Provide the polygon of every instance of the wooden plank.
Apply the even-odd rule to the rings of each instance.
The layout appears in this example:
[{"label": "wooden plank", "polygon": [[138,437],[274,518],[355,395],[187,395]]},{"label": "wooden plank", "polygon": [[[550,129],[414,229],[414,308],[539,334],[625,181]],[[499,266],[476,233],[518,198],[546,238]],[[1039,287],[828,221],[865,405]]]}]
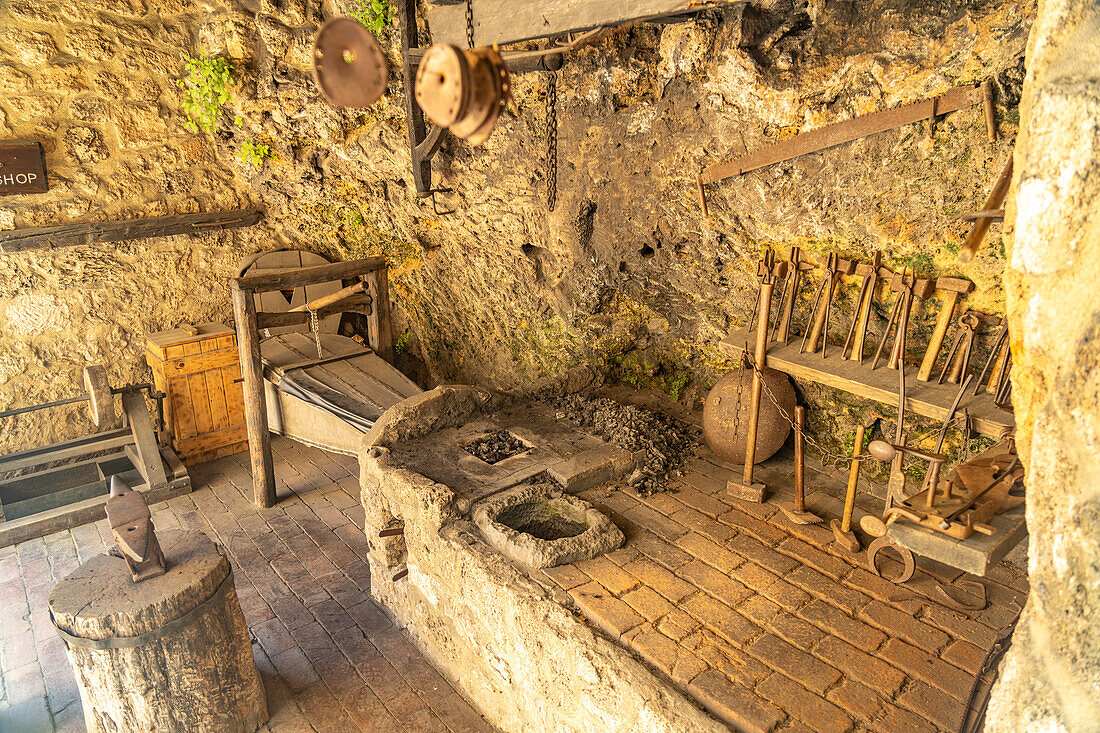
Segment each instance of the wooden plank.
[{"label": "wooden plank", "polygon": [[[165,360],[162,369],[165,376],[170,377],[195,374],[236,363],[238,359],[236,346],[232,348],[220,349],[203,353],[196,353],[178,356]],[[201,342],[181,346],[171,347],[169,351],[177,349],[186,349],[190,347],[200,347]]]},{"label": "wooden plank", "polygon": [[993,517],[989,522],[996,530],[992,535],[975,534],[965,540],[961,540],[919,525],[900,521],[888,526],[887,535],[920,556],[927,557],[979,576],[984,576],[989,568],[997,565],[1023,538],[1027,532],[1024,506],[1020,506]]},{"label": "wooden plank", "polygon": [[224,324],[215,322],[194,325],[199,332],[197,335],[189,334],[178,328],[146,335],[146,341],[147,349],[154,352],[161,359],[165,358],[164,348],[196,341],[203,341],[215,338],[219,339],[227,337],[233,338],[233,330]]},{"label": "wooden plank", "polygon": [[99,242],[112,242],[187,234],[200,234],[219,229],[255,225],[260,219],[263,212],[253,209],[238,210],[129,220],[117,220],[20,229],[0,232],[0,252],[7,253],[47,248],[54,248],[93,244]]},{"label": "wooden plank", "polygon": [[[268,424],[263,372],[260,356],[260,342],[256,314],[255,302],[250,291],[242,288],[241,281],[247,278],[238,278],[230,281],[244,389],[244,402],[253,484],[253,501],[258,508],[268,508],[274,505],[276,497],[273,459]],[[270,280],[260,280],[259,283],[270,283]],[[307,278],[302,284],[312,281]]]},{"label": "wooden plank", "polygon": [[[318,309],[317,313],[320,320],[319,329],[322,333],[336,333],[340,319],[338,313],[359,313],[369,316],[373,313],[373,300],[370,295],[364,294],[351,297],[337,303]],[[261,312],[257,314],[258,326],[261,330],[269,331],[273,335],[288,332],[300,332],[308,329],[310,318],[307,312]],[[327,323],[335,323],[337,328],[327,327]]]},{"label": "wooden plank", "polygon": [[787,140],[772,144],[734,159],[707,167],[700,176],[700,183],[708,184],[787,160],[849,142],[903,125],[955,111],[982,102],[981,86],[951,88],[939,96],[911,104],[861,116],[808,131]]},{"label": "wooden plank", "polygon": [[133,441],[130,429],[123,428],[116,430],[98,433],[46,446],[34,448],[0,457],[0,473],[24,469],[93,452],[120,448]]},{"label": "wooden plank", "polygon": [[158,489],[167,485],[167,479],[144,395],[140,393],[131,393],[122,395],[122,405],[134,438],[133,445],[126,448],[136,467],[145,479],[149,488]]},{"label": "wooden plank", "polygon": [[[231,281],[237,289],[255,293],[267,291],[292,289],[314,283],[355,278],[386,266],[385,257],[377,256],[357,260],[319,265],[280,273],[247,275],[236,278]],[[255,310],[254,302],[250,307]]]},{"label": "wooden plank", "polygon": [[[841,359],[839,348],[828,349],[828,358],[822,358],[821,353],[799,353],[801,339],[792,338],[791,343],[785,345],[775,341],[770,341],[766,365],[798,378],[815,382],[895,407],[897,403],[898,372],[884,366],[872,371],[866,359],[864,365]],[[945,419],[958,391],[958,385],[920,382],[915,379],[916,368],[911,365],[912,380],[906,379],[906,410],[940,421]],[[973,428],[979,433],[999,439],[1003,431],[1014,426],[1013,414],[996,407],[987,394],[974,396],[969,390],[959,405],[959,412],[966,411],[970,416]],[[741,358],[745,347],[756,336],[742,329],[729,335],[719,343],[719,351],[735,360]]]},{"label": "wooden plank", "polygon": [[224,446],[238,443],[246,439],[247,432],[246,426],[242,424],[217,431],[201,434],[178,443],[176,450],[181,460],[187,463],[193,463],[193,456],[213,450]]},{"label": "wooden plank", "polygon": [[373,272],[368,275],[368,289],[373,302],[372,311],[368,317],[370,345],[376,354],[385,361],[392,363],[394,357],[393,348],[393,340],[388,283],[388,269],[384,268]]},{"label": "wooden plank", "polygon": [[[475,46],[504,44],[608,26],[701,10],[710,7],[735,4],[726,0],[553,0],[549,2],[517,2],[513,0],[472,0]],[[463,48],[467,47],[465,3],[447,4],[429,1],[426,17],[434,43],[447,43]]]},{"label": "wooden plank", "polygon": [[223,367],[220,371],[226,402],[228,419],[231,426],[244,424],[245,420],[243,404],[243,393],[239,363],[235,363],[231,366]]},{"label": "wooden plank", "polygon": [[206,371],[203,376],[210,406],[211,422],[212,430],[220,430],[230,427],[225,393],[220,369]]},{"label": "wooden plank", "polygon": [[49,192],[49,187],[42,144],[36,141],[15,140],[0,142],[0,195],[17,195]]},{"label": "wooden plank", "polygon": [[166,419],[171,428],[174,441],[191,437],[196,434],[195,420],[191,404],[186,375],[167,380],[167,412]]},{"label": "wooden plank", "polygon": [[205,373],[189,374],[187,380],[188,390],[195,420],[195,429],[198,434],[210,433],[213,428],[210,400],[206,385]]}]

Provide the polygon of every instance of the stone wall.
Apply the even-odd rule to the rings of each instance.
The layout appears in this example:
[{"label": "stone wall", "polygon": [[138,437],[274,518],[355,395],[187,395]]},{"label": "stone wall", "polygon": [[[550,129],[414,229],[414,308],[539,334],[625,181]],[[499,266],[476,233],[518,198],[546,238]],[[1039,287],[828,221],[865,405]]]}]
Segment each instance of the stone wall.
[{"label": "stone wall", "polygon": [[[699,709],[667,681],[662,680],[626,650],[592,629],[557,599],[485,542],[476,526],[467,519],[471,500],[398,463],[387,448],[395,442],[419,439],[442,427],[457,426],[501,406],[505,399],[476,387],[441,387],[402,402],[386,414],[364,440],[359,462],[366,532],[370,539],[371,593],[388,608],[434,664],[447,675],[493,724],[510,731],[530,730],[591,732],[632,731],[659,733],[726,730],[724,726]],[[379,531],[398,521],[404,524],[403,535],[378,538]],[[400,569],[408,569],[407,575],[394,578]]]},{"label": "stone wall", "polygon": [[[269,227],[231,234],[94,247],[4,258],[14,272],[0,291],[0,308],[44,315],[17,319],[26,333],[3,329],[0,401],[21,404],[71,393],[86,361],[108,361],[118,383],[142,377],[141,334],[179,321],[229,316],[225,281],[244,252],[287,242],[341,258],[384,252],[392,262],[397,337],[425,361],[433,379],[521,389],[578,363],[598,364],[631,384],[660,387],[696,403],[727,363],[715,346],[728,329],[745,322],[753,300],[755,262],[764,246],[802,245],[814,259],[831,247],[865,259],[876,251],[928,274],[959,272],[979,284],[973,304],[996,313],[1002,306],[1003,247],[994,235],[973,264],[957,270],[953,255],[965,231],[957,215],[980,205],[1013,144],[1023,48],[1034,10],[1031,3],[875,3],[856,12],[843,3],[768,2],[707,13],[689,22],[621,29],[576,54],[559,75],[559,199],[551,214],[545,208],[543,75],[516,78],[516,110],[480,149],[449,139],[434,162],[438,200],[414,197],[393,34],[390,94],[367,111],[334,111],[316,93],[309,69],[309,43],[320,21],[344,8],[299,0],[163,5],[15,0],[2,9],[7,42],[0,85],[29,86],[0,100],[5,122],[15,136],[44,139],[57,185],[54,194],[0,202],[0,227],[254,203],[268,210]],[[699,213],[693,180],[700,167],[814,126],[918,99],[991,76],[996,80],[1000,141],[988,144],[979,106],[777,166],[710,187],[711,217]],[[233,58],[240,82],[212,140],[184,131],[174,79],[182,73],[182,55],[201,51]],[[856,414],[880,409],[805,386],[813,427],[822,435],[845,434]],[[75,408],[64,421],[31,418],[0,426],[0,446],[26,445],[85,425]],[[258,168],[241,163],[236,153],[248,141],[270,145],[276,157]],[[929,315],[919,310],[910,342],[916,346],[929,331]],[[856,284],[842,291],[840,311],[849,314]],[[57,92],[42,80],[76,77]]]},{"label": "stone wall", "polygon": [[[51,192],[0,199],[0,229],[232,209],[251,205],[247,185],[207,137],[186,131],[176,82],[186,55],[195,55],[195,39],[206,13],[191,3],[136,0],[14,0],[0,4],[0,139],[33,139],[44,144]],[[81,369],[89,363],[103,363],[114,386],[150,379],[144,360],[144,334],[187,322],[224,321],[231,315],[227,280],[246,253],[275,245],[278,240],[269,228],[0,255],[0,407],[20,406],[79,394],[83,388]],[[0,421],[0,453],[94,430],[81,405]]]},{"label": "stone wall", "polygon": [[1095,284],[1100,277],[1100,128],[1100,9],[1094,1],[1046,0],[1042,3],[1028,49],[1027,74],[1021,111],[1023,126],[1015,157],[1015,205],[1007,211],[1014,224],[1006,281],[1013,350],[1013,401],[1019,426],[1018,443],[1027,472],[1027,520],[1031,534],[1029,556],[1031,592],[990,704],[988,731],[1050,730],[1069,731],[1095,730],[1100,720],[1100,633],[1095,622],[1100,614],[1100,578],[1096,560],[1100,550],[1100,305]]}]

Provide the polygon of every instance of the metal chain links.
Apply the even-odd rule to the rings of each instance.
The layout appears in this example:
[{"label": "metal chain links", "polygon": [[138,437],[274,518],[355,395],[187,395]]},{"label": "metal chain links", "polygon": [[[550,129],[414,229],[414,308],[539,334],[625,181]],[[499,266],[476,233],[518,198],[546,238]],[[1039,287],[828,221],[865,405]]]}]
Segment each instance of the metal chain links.
[{"label": "metal chain links", "polygon": [[[767,385],[762,373],[755,364],[746,358],[745,363],[749,365],[760,380],[763,393],[767,396],[784,420],[790,424],[792,430],[799,432],[807,443],[821,454],[821,465],[825,466],[831,461],[833,469],[839,469],[851,462],[852,456],[837,453],[827,450],[804,430],[799,429],[791,415],[782,407],[774,394]],[[917,437],[910,445],[918,445],[933,434],[938,432],[940,428],[933,428]],[[965,413],[955,415],[951,421],[953,423],[960,418],[966,418]],[[861,476],[866,481],[870,483],[869,479]],[[969,451],[969,439],[966,447]]]},{"label": "metal chain links", "polygon": [[557,190],[558,151],[557,120],[556,108],[557,104],[557,72],[550,72],[549,75],[546,96],[546,151],[547,210],[553,212],[556,206]]},{"label": "metal chain links", "polygon": [[309,309],[310,319],[310,329],[313,334],[318,358],[319,359],[323,358],[322,347],[319,329],[318,318],[316,310],[312,309]]},{"label": "metal chain links", "polygon": [[465,6],[466,14],[466,25],[468,48],[471,49],[475,48],[472,0],[466,0]]}]

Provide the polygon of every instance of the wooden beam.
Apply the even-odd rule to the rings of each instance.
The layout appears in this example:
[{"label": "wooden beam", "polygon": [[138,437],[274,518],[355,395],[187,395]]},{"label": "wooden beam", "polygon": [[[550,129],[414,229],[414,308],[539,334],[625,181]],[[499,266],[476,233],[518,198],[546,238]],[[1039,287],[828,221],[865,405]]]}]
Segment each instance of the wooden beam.
[{"label": "wooden beam", "polygon": [[[554,0],[550,2],[517,2],[513,0],[472,0],[475,46],[505,44],[626,23],[701,10],[710,7],[736,4],[742,0]],[[426,17],[433,41],[466,48],[466,20],[464,3],[452,4],[429,2]]]},{"label": "wooden beam", "polygon": [[[884,366],[872,371],[869,366],[841,359],[838,349],[829,350],[829,358],[823,358],[820,353],[800,353],[800,339],[785,345],[775,341],[768,343],[767,366],[801,379],[818,383],[896,408],[898,379],[897,371]],[[941,384],[906,380],[906,410],[941,422],[946,418],[959,388],[957,384]],[[968,412],[974,431],[990,437],[1000,438],[1003,431],[1015,425],[1012,413],[997,408],[986,393],[974,397],[968,392],[959,406],[959,413]],[[729,335],[719,343],[719,351],[735,360],[740,359],[754,335],[742,329]],[[916,375],[916,367],[910,366],[911,374]]]},{"label": "wooden beam", "polygon": [[386,267],[385,257],[378,256],[349,261],[326,264],[238,277],[232,280],[233,287],[254,293],[291,289],[317,283],[349,279],[361,276]]},{"label": "wooden beam", "polygon": [[368,333],[371,347],[376,354],[388,363],[392,363],[394,357],[392,327],[390,313],[390,304],[388,286],[388,270],[384,269],[370,273],[367,278],[368,290],[373,300],[372,312],[368,317],[369,326]]},{"label": "wooden beam", "polygon": [[[413,91],[415,87],[415,79],[419,61],[411,58],[410,51],[419,47],[419,37],[416,19],[416,0],[395,0],[399,23],[400,42],[402,47],[404,90],[404,94],[410,150],[412,162],[414,185],[418,196],[428,196],[432,189],[431,154],[424,154],[420,147],[427,137],[427,128],[423,113],[415,99]],[[459,45],[464,48],[466,44],[464,40]]]},{"label": "wooden beam", "polygon": [[255,305],[255,300],[251,292],[240,287],[238,278],[230,282],[243,383],[244,407],[253,481],[254,503],[258,508],[268,508],[274,505],[276,496],[272,453],[267,421],[267,408]]},{"label": "wooden beam", "polygon": [[199,234],[218,229],[256,225],[263,213],[255,208],[230,211],[127,220],[117,220],[20,229],[0,232],[0,252],[6,253],[92,244],[99,242],[110,242],[187,234]]}]

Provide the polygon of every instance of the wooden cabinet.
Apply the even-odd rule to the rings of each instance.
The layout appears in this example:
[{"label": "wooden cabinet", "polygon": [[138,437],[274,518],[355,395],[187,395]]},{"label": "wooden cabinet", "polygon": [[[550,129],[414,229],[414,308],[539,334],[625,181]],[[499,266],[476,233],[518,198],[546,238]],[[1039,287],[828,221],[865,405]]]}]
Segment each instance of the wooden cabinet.
[{"label": "wooden cabinet", "polygon": [[146,335],[146,359],[153,372],[156,388],[167,395],[165,402],[166,423],[172,436],[172,445],[181,460],[188,465],[243,451],[247,446],[239,357],[234,330],[220,323],[208,323],[195,326],[184,325],[176,329]]}]

